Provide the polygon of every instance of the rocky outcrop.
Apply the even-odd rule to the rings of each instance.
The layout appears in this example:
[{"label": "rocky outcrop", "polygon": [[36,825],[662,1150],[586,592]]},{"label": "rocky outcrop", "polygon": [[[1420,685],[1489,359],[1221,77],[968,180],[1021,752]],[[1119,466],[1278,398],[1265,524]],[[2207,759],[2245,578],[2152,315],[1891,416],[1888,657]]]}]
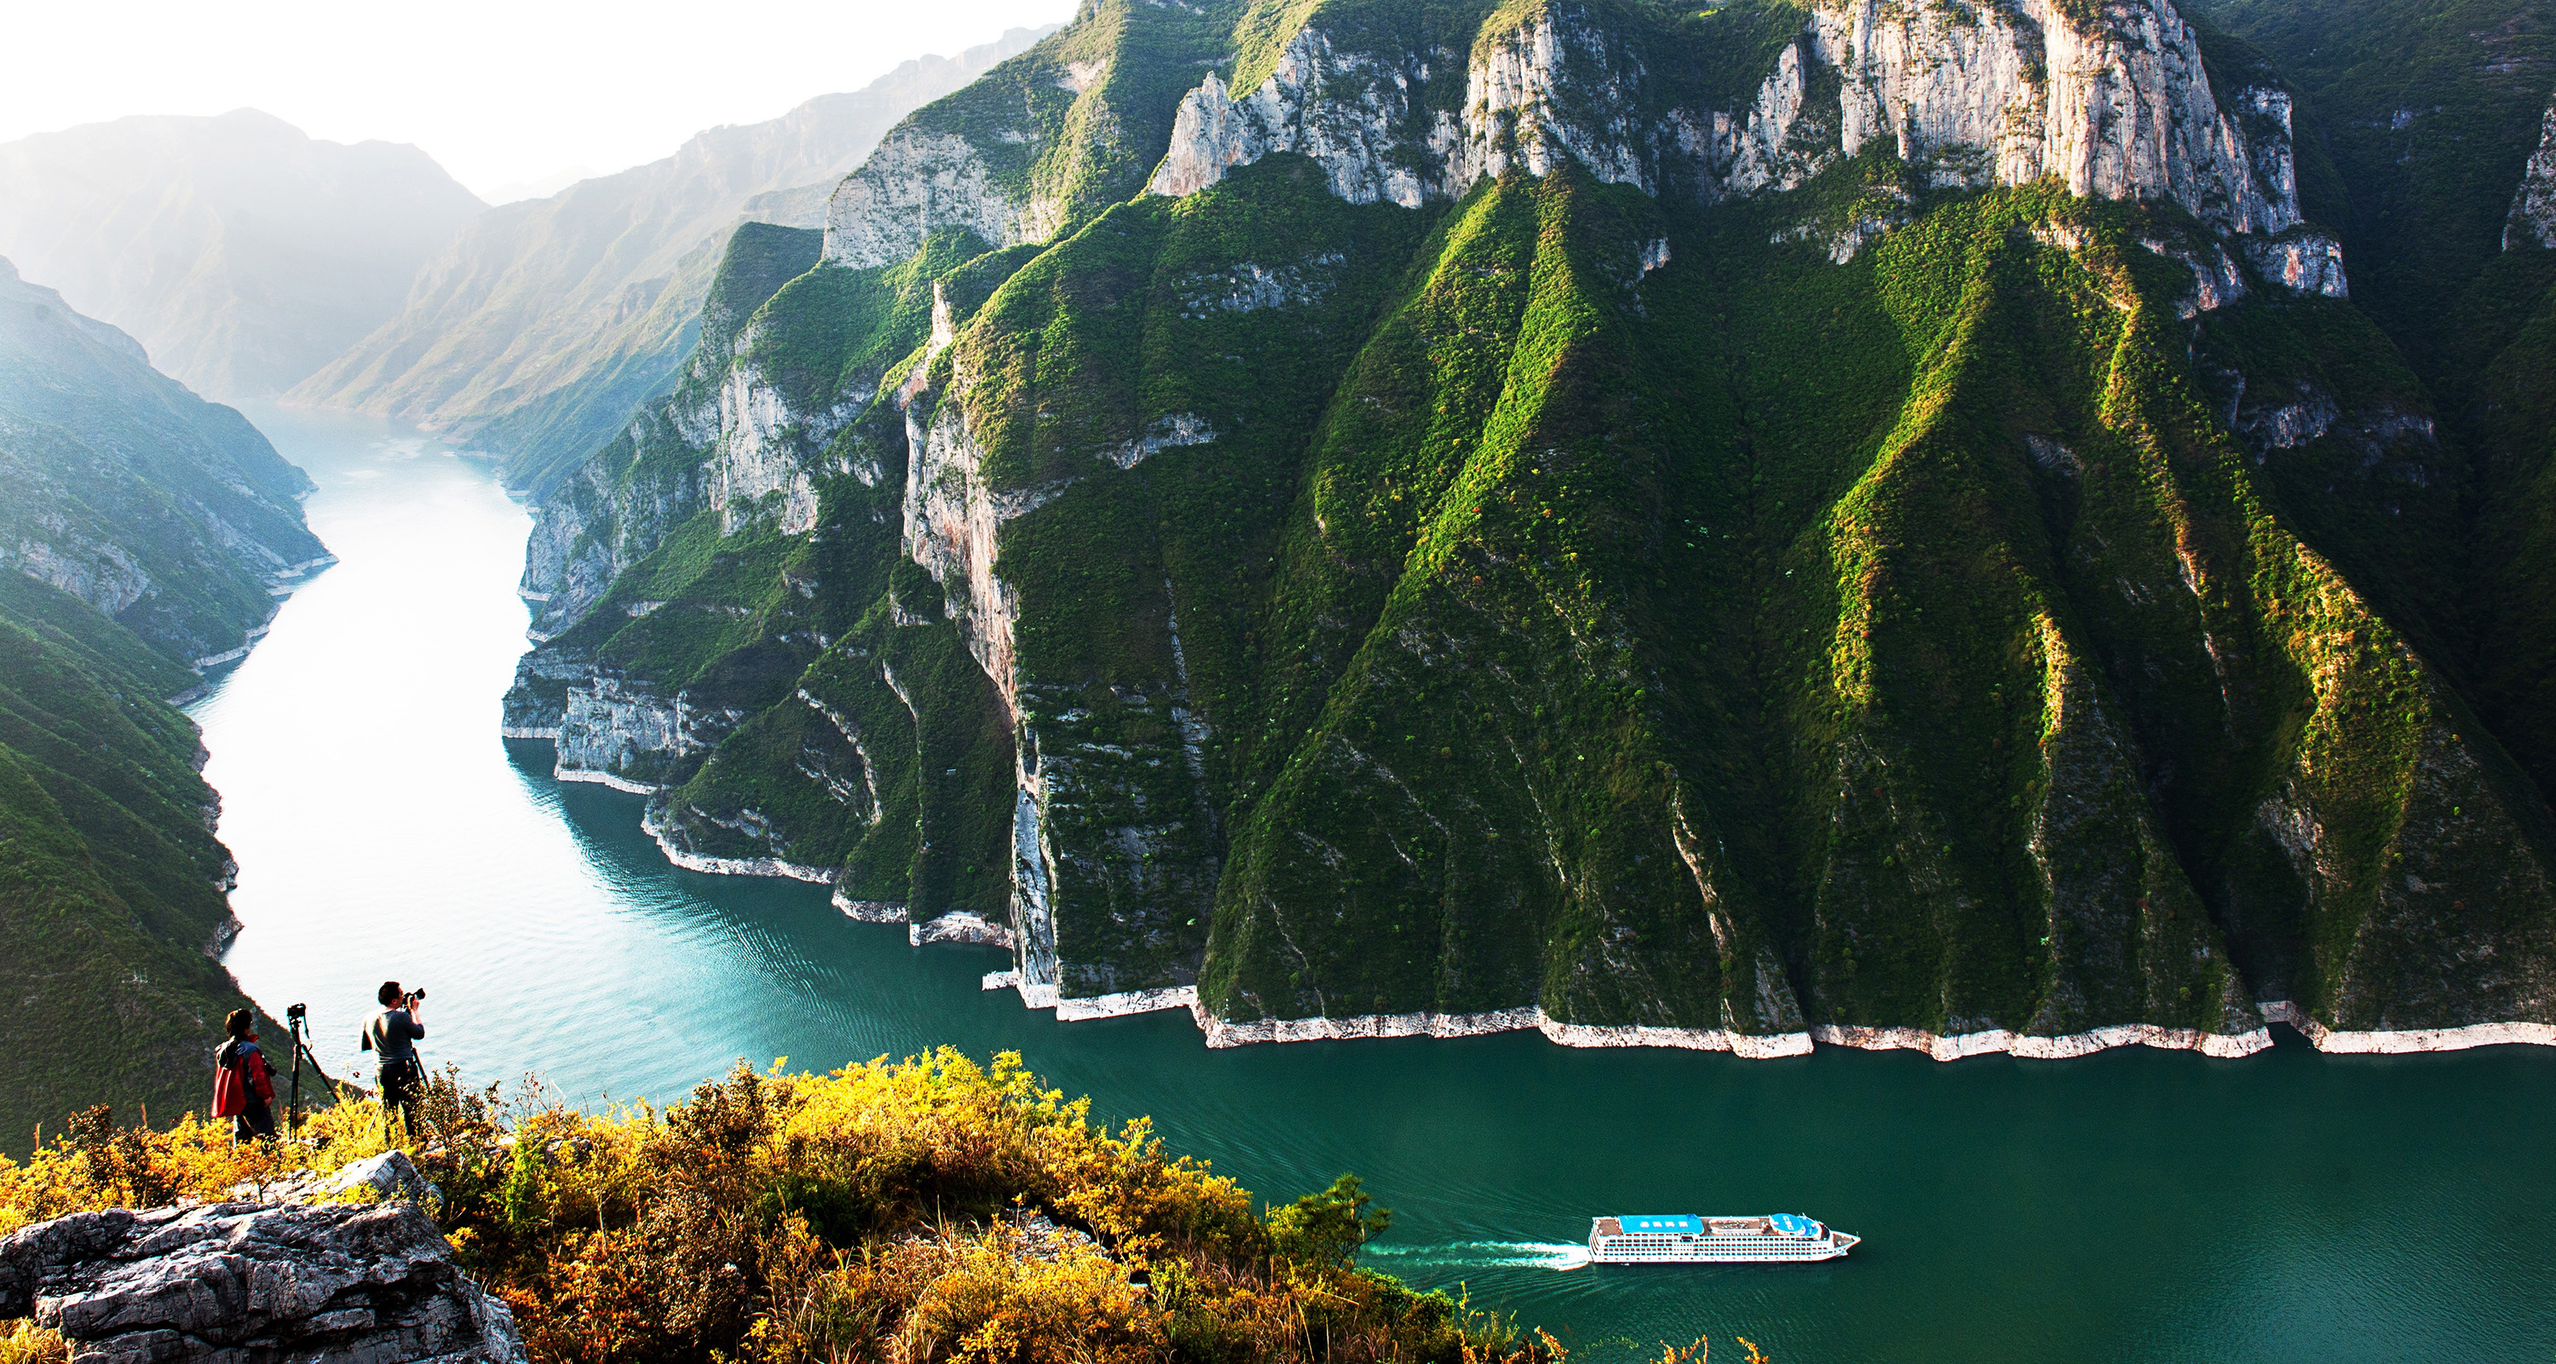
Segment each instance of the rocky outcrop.
[{"label": "rocky outcrop", "polygon": [[1255,90],[1236,96],[1213,71],[1183,102],[1175,119],[1169,150],[1148,185],[1151,193],[1179,198],[1209,187],[1231,170],[1282,151],[1306,155],[1322,165],[1334,194],[1351,203],[1388,202],[1410,207],[1455,193],[1440,166],[1454,147],[1453,119],[1426,106],[1427,81],[1462,60],[1456,52],[1376,54],[1339,50],[1319,28],[1307,27],[1283,51],[1273,74]]},{"label": "rocky outcrop", "polygon": [[10,567],[66,593],[111,616],[121,612],[144,597],[154,586],[152,579],[131,554],[112,542],[65,537],[60,542],[30,537],[20,540],[11,552],[0,552],[0,567]]},{"label": "rocky outcrop", "polygon": [[675,781],[686,763],[704,753],[733,727],[736,717],[723,711],[699,709],[680,693],[668,697],[647,683],[609,672],[597,672],[566,690],[564,709],[555,735],[559,779],[595,783],[643,794],[661,789]]},{"label": "rocky outcrop", "polygon": [[1541,178],[1574,161],[1600,180],[1659,192],[1662,155],[1697,151],[1684,110],[1656,116],[1648,108],[1649,76],[1639,58],[1576,3],[1557,3],[1531,9],[1524,21],[1478,45],[1468,71],[1461,129],[1448,170],[1450,189],[1458,194],[1479,179],[1499,176],[1514,168]]},{"label": "rocky outcrop", "polygon": [[[705,502],[703,472],[641,461],[635,454],[628,464],[600,457],[579,467],[557,490],[534,506],[520,593],[535,610],[529,632],[537,642],[559,636],[594,609],[618,577],[660,543],[664,535]],[[635,453],[651,448],[671,423],[666,416],[635,416],[621,440]]]},{"label": "rocky outcrop", "polygon": [[1288,44],[1270,77],[1250,92],[1234,92],[1213,72],[1184,100],[1151,193],[1190,195],[1275,152],[1300,153],[1318,162],[1342,199],[1410,205],[1460,196],[1479,180],[1515,169],[1540,177],[1573,162],[1601,181],[1713,198],[1795,188],[1840,157],[1882,146],[1941,186],[2017,185],[2053,178],[2083,196],[2175,203],[2230,235],[2293,235],[2251,257],[2269,279],[2301,292],[2342,294],[2340,252],[2330,237],[2300,231],[2288,92],[2259,84],[2216,95],[2192,31],[2167,0],[2132,0],[2089,13],[2048,0],[1908,6],[1875,0],[1825,0],[1743,108],[1713,109],[1682,101],[1624,32],[1573,0],[1547,0],[1477,43],[1455,100],[1453,52],[1344,51],[1313,18]]},{"label": "rocky outcrop", "polygon": [[2242,239],[2243,255],[2261,281],[2298,295],[2347,298],[2350,292],[2339,242],[2325,234],[2307,228],[2295,228],[2276,237]]},{"label": "rocky outcrop", "polygon": [[908,125],[890,136],[858,171],[840,183],[826,211],[824,260],[829,264],[869,269],[891,265],[913,256],[934,232],[965,230],[992,246],[1049,240],[1062,224],[1062,206],[1051,199],[1015,195],[1002,186],[978,147],[969,138]]},{"label": "rocky outcrop", "polygon": [[461,1273],[433,1220],[412,1201],[350,1205],[233,1202],[206,1206],[82,1213],[27,1227],[0,1242],[0,1318],[29,1316],[66,1339],[76,1359],[113,1364],[193,1361],[308,1360],[514,1364],[527,1358],[509,1310]]},{"label": "rocky outcrop", "polygon": [[1046,500],[1042,490],[1004,494],[992,489],[983,475],[985,452],[969,429],[962,406],[955,401],[909,403],[906,419],[909,454],[902,519],[904,552],[943,588],[951,617],[959,621],[970,649],[993,682],[1016,726],[1021,718],[1014,632],[1019,613],[1018,593],[997,573],[998,531],[1003,524],[1029,512]]},{"label": "rocky outcrop", "polygon": [[753,318],[780,288],[816,264],[822,242],[817,232],[748,223],[733,236],[702,312],[699,344],[682,365],[673,391],[638,408],[610,443],[573,465],[537,500],[520,591],[536,608],[532,632],[537,641],[557,637],[585,617],[619,575],[654,550],[674,528],[706,506],[717,506],[732,532],[755,510],[773,506],[786,521],[812,522],[815,498],[805,466],[841,421],[795,411],[764,376],[741,359],[753,343]]},{"label": "rocky outcrop", "polygon": [[818,503],[815,480],[817,457],[834,435],[868,405],[874,390],[858,386],[821,411],[799,412],[769,375],[743,355],[755,342],[751,327],[737,342],[740,358],[730,366],[718,389],[718,432],[707,492],[709,505],[720,514],[723,533],[733,534],[760,515],[785,534],[805,534],[816,526]]},{"label": "rocky outcrop", "polygon": [[592,675],[592,661],[583,652],[538,646],[518,661],[515,679],[504,700],[501,726],[503,738],[521,740],[557,740],[565,715],[567,691],[587,681]]},{"label": "rocky outcrop", "polygon": [[[1878,141],[1943,184],[2020,184],[2051,177],[2084,197],[2170,201],[2231,232],[2272,234],[2298,223],[2295,186],[2287,172],[2288,96],[2276,91],[2244,91],[2225,107],[2214,95],[2196,38],[2167,0],[2129,0],[2092,11],[2041,0],[2014,5],[1889,5],[1876,0],[1824,4],[1813,13],[1812,44],[1818,57],[1842,76],[1840,150],[1850,156]],[[2264,184],[2237,111],[2255,110],[2257,129],[2278,135],[2282,145],[2265,149],[2266,165],[2282,168],[2276,183]]]},{"label": "rocky outcrop", "polygon": [[2506,251],[2556,248],[2556,102],[2552,102],[2543,118],[2541,140],[2529,159],[2508,216],[2502,243]]}]

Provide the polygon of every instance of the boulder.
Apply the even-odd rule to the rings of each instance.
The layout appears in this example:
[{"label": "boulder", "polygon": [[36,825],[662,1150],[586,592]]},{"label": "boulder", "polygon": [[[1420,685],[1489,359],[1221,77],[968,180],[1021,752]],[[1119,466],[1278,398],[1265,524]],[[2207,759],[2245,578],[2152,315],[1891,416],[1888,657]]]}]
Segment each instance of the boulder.
[{"label": "boulder", "polygon": [[229,1189],[229,1202],[262,1204],[313,1203],[370,1203],[402,1199],[418,1204],[432,1214],[441,1208],[441,1194],[403,1151],[393,1150],[349,1164],[334,1173],[299,1172],[277,1181],[266,1183],[244,1182]]},{"label": "boulder", "polygon": [[440,1202],[440,1193],[422,1174],[403,1151],[393,1150],[348,1165],[318,1186],[309,1201],[347,1201],[350,1194],[358,1201],[378,1202],[404,1198],[432,1211]]},{"label": "boulder", "polygon": [[526,1356],[510,1312],[459,1271],[436,1225],[417,1204],[404,1200],[358,1205],[230,1203],[141,1211],[121,1210],[76,1214],[22,1229],[0,1242],[0,1319],[30,1316],[67,1339],[76,1359],[110,1364],[210,1361],[220,1364],[282,1364],[286,1361],[522,1361]]}]

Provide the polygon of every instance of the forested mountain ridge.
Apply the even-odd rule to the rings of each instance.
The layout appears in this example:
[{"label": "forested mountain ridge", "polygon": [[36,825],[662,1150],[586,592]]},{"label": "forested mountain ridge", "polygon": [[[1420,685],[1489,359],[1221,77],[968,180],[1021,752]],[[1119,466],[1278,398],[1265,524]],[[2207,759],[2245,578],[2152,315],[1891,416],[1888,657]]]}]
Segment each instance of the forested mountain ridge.
[{"label": "forested mountain ridge", "polygon": [[2556,477],[2549,460],[2556,419],[2556,137],[2556,7],[2541,0],[2464,0],[2443,4],[2382,0],[2274,5],[2242,0],[2196,0],[2196,7],[2294,74],[2332,162],[2333,215],[2354,255],[2358,297],[2422,379],[2464,477],[2467,534],[2456,539],[2428,538],[2409,545],[2467,588],[2446,612],[2438,657],[2468,677],[2493,729],[2547,790],[2556,788],[2556,643]]},{"label": "forested mountain ridge", "polygon": [[202,1102],[223,1014],[247,1002],[213,955],[229,928],[230,858],[211,832],[217,797],[197,773],[204,755],[194,726],[170,702],[197,685],[196,668],[236,657],[265,626],[285,585],[328,561],[296,502],[309,483],[235,411],[207,403],[149,366],[131,337],[72,311],[55,292],[25,284],[0,261],[0,950],[0,991],[17,1005],[11,1061],[0,1087],[0,1150],[24,1150],[36,1124],[103,1100],[134,1116],[154,1107],[166,1118]]},{"label": "forested mountain ridge", "polygon": [[420,272],[404,306],[292,392],[293,403],[382,414],[451,431],[500,456],[510,483],[547,491],[565,467],[603,442],[633,407],[662,393],[695,340],[698,315],[725,241],[745,219],[815,227],[826,186],[863,160],[882,135],[918,106],[958,88],[1042,35],[1024,28],[954,56],[911,60],[859,91],[818,97],[773,121],[705,130],[665,159],[584,181],[545,198],[501,206],[482,217]]},{"label": "forested mountain ridge", "polygon": [[140,338],[160,369],[196,390],[226,401],[269,398],[292,386],[395,313],[421,266],[485,207],[417,147],[376,141],[350,145],[314,139],[270,115],[244,108],[216,118],[134,117],[41,134],[0,145],[0,251],[34,282],[60,290],[79,308]]},{"label": "forested mountain ridge", "polygon": [[22,282],[8,262],[0,261],[0,527],[0,565],[51,584],[126,626],[155,648],[185,664],[210,663],[239,650],[276,610],[271,587],[325,563],[327,553],[304,525],[298,499],[311,485],[237,411],[208,403],[153,368],[131,337],[71,310],[56,292]]},{"label": "forested mountain ridge", "polygon": [[2345,250],[2318,217],[2340,173],[2273,60],[2155,0],[1743,3],[1704,13],[1634,0],[1282,0],[1182,6],[1098,0],[1066,30],[907,121],[834,193],[821,243],[770,231],[737,239],[683,383],[543,504],[526,582],[544,635],[508,704],[511,730],[557,738],[562,774],[656,790],[650,825],[691,865],[828,880],[847,912],[1013,947],[1022,996],[1068,1017],[1191,1004],[1215,1040],[1540,1026],[1564,1040],[1798,1051],[1812,1040],[2063,1054],[2131,1040],[2235,1053],[2261,1046],[2266,1001],[2343,1045],[2429,1045],[2556,1032],[2556,900],[2543,768],[2515,763],[2475,640],[2476,471],[2416,368],[2350,299]]}]

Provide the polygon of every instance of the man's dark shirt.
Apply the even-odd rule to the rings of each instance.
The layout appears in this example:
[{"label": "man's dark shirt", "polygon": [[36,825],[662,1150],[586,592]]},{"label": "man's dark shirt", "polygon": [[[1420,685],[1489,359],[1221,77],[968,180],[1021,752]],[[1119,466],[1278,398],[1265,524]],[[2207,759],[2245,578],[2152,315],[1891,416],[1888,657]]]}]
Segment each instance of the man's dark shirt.
[{"label": "man's dark shirt", "polygon": [[379,1013],[367,1024],[367,1033],[377,1054],[385,1060],[402,1059],[414,1061],[418,1058],[413,1042],[426,1036],[423,1027],[414,1021],[406,1009],[392,1008]]}]

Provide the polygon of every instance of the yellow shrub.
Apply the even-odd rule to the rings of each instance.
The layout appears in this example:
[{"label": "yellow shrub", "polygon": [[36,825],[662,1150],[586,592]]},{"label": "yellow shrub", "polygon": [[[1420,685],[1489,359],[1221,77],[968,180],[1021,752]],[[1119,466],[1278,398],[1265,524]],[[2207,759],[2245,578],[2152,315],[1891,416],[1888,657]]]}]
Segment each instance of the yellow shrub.
[{"label": "yellow shrub", "polygon": [[67,1345],[58,1334],[36,1327],[32,1322],[19,1321],[4,1335],[0,1335],[0,1364],[68,1364],[69,1356]]},{"label": "yellow shrub", "polygon": [[1164,1322],[1121,1265],[1087,1249],[1068,1249],[1052,1260],[1028,1259],[996,1238],[962,1243],[920,1243],[912,1252],[928,1282],[893,1339],[888,1358],[903,1364],[948,1358],[961,1364],[1038,1364],[1042,1361],[1071,1359],[1099,1364],[1132,1364],[1160,1355],[1167,1339]]},{"label": "yellow shrub", "polygon": [[[1043,1087],[1012,1054],[984,1066],[947,1048],[900,1063],[883,1060],[821,1076],[740,1071],[673,1106],[584,1113],[534,1091],[509,1105],[441,1079],[430,1093],[424,1139],[401,1142],[444,1195],[439,1217],[460,1261],[514,1307],[536,1358],[620,1364],[708,1359],[1109,1364],[1167,1358],[1527,1364],[1559,1353],[1460,1303],[1274,1241],[1248,1193],[1195,1161],[1169,1156],[1143,1121],[1111,1133],[1091,1124],[1088,1104]],[[342,1102],[307,1123],[304,1142],[233,1145],[225,1127],[191,1118],[164,1132],[121,1130],[92,1113],[22,1163],[0,1161],[0,1232],[76,1210],[210,1197],[305,1170],[328,1171],[385,1149],[380,1111],[369,1102]],[[1014,1210],[1041,1212],[1065,1230],[1033,1247],[1009,1221]]]}]

